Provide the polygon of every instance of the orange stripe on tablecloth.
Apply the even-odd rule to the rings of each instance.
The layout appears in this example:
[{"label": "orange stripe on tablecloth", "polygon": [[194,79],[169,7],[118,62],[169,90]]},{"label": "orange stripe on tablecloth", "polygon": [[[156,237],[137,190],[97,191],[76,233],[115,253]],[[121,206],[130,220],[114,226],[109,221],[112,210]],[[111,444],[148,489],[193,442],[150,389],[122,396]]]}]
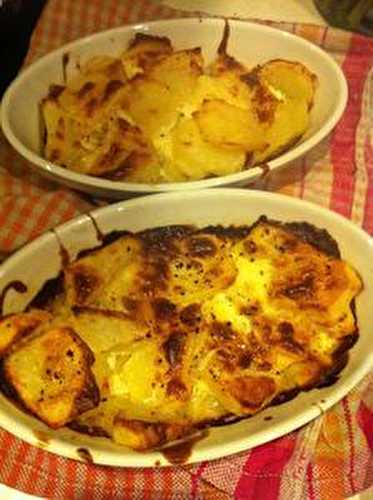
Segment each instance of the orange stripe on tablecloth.
[{"label": "orange stripe on tablecloth", "polygon": [[4,203],[1,210],[0,211],[0,235],[1,233],[1,229],[4,224],[5,224],[7,219],[10,215],[12,211],[16,204],[16,198],[12,196]]},{"label": "orange stripe on tablecloth", "polygon": [[40,215],[36,219],[33,228],[28,238],[30,240],[34,238],[44,230],[47,228],[51,217],[55,216],[58,212],[58,208],[60,204],[64,201],[62,192],[58,192],[51,195],[49,200],[44,206],[44,208]]},{"label": "orange stripe on tablecloth", "polygon": [[[81,1],[79,24],[79,37],[80,35],[84,36],[88,31],[87,29],[88,9],[83,7]],[[75,0],[70,0],[70,3],[72,7],[73,5]]]},{"label": "orange stripe on tablecloth", "polygon": [[351,213],[355,186],[355,142],[356,130],[361,116],[362,94],[364,88],[364,84],[373,61],[373,40],[355,34],[352,35],[349,49],[342,67],[349,84],[349,98],[346,110],[342,118],[338,124],[332,136],[331,145],[331,157],[334,177],[331,196],[330,208],[349,218],[351,217]]},{"label": "orange stripe on tablecloth", "polygon": [[3,481],[3,465],[5,461],[11,445],[8,443],[14,442],[17,440],[10,434],[6,431],[4,431],[0,429],[0,481]]},{"label": "orange stripe on tablecloth", "polygon": [[11,472],[6,480],[7,484],[16,486],[21,472],[22,473],[23,465],[26,461],[27,464],[27,459],[30,453],[33,448],[24,442],[22,440],[19,452],[13,463],[13,468]]},{"label": "orange stripe on tablecloth", "polygon": [[57,471],[57,463],[59,458],[55,455],[48,453],[47,458],[47,463],[45,467],[47,476],[47,483],[46,483],[43,496],[45,496],[48,498],[55,498],[55,492],[57,483],[56,479]]},{"label": "orange stripe on tablecloth", "polygon": [[72,218],[76,215],[81,213],[81,212],[77,206],[71,202],[68,201],[68,203],[67,207],[65,211],[61,212],[61,222],[64,222],[71,219]]},{"label": "orange stripe on tablecloth", "polygon": [[66,472],[67,480],[65,480],[63,484],[64,488],[64,496],[66,499],[70,499],[74,498],[74,491],[77,472],[77,465],[75,461],[70,460],[66,460]]},{"label": "orange stripe on tablecloth", "polygon": [[[28,475],[25,479],[21,486],[22,490],[30,494],[38,495],[39,491],[36,487],[37,482],[36,477],[40,472],[40,468],[44,457],[45,452],[40,449],[36,448],[36,454],[32,464],[29,465],[29,470]],[[14,487],[18,486],[10,484],[10,486]]]},{"label": "orange stripe on tablecloth", "polygon": [[[118,13],[118,2],[115,0],[111,2],[111,7],[110,5],[108,14],[107,18],[107,21],[108,27],[114,26],[116,24],[115,21],[116,18]],[[131,1],[130,4],[132,3]]]},{"label": "orange stripe on tablecloth", "polygon": [[[66,10],[66,19],[71,21],[64,22],[66,23],[65,24],[63,31],[62,29],[61,38],[62,38],[64,43],[65,43],[65,41],[73,39],[72,34],[71,23],[74,16],[74,11],[73,7],[74,5],[73,1],[69,0],[67,3]],[[80,17],[80,23],[82,18],[83,17]],[[83,11],[85,10],[84,8]]]},{"label": "orange stripe on tablecloth", "polygon": [[6,472],[2,476],[2,481],[8,485],[13,484],[16,482],[13,480],[17,479],[20,469],[22,466],[22,459],[24,455],[25,451],[26,445],[23,441],[16,439],[12,443],[12,448],[14,448],[14,451],[11,449],[8,450],[6,461],[3,465]]},{"label": "orange stripe on tablecloth", "polygon": [[35,207],[37,203],[34,198],[30,198],[25,201],[23,207],[19,211],[18,215],[13,225],[9,228],[7,236],[3,240],[3,245],[5,249],[11,249],[14,242],[19,235],[22,234],[27,218],[31,216]]}]

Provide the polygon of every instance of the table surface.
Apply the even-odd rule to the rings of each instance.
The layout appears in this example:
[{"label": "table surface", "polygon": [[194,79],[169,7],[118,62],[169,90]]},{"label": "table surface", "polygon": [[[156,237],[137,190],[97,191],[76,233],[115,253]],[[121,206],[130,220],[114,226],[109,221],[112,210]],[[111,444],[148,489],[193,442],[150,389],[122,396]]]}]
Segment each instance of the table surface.
[{"label": "table surface", "polygon": [[[108,468],[71,461],[32,447],[0,429],[0,482],[17,490],[48,498],[120,498],[124,496],[138,498],[227,498],[300,499],[311,498],[335,499],[348,497],[373,486],[373,375],[370,375],[341,402],[322,416],[296,432],[250,451],[219,460],[171,469],[153,470]],[[263,188],[310,200],[340,213],[373,234],[373,128],[372,124],[373,86],[373,40],[322,26],[322,21],[307,25],[302,17],[290,21],[285,7],[292,3],[269,1],[262,4],[272,4],[272,15],[269,19],[258,14],[258,20],[306,38],[328,51],[341,66],[348,80],[350,95],[346,111],[333,133],[312,151],[279,173],[268,178]],[[22,245],[47,229],[95,207],[99,202],[52,184],[31,173],[28,164],[13,151],[0,134],[0,256],[5,257]],[[185,14],[166,6],[164,2],[176,4],[176,0],[153,1],[109,0],[49,0],[33,36],[26,65],[53,49],[81,36],[111,27],[141,20],[176,17]],[[237,12],[241,18],[253,17],[253,9]],[[299,6],[308,3],[299,0]]]}]

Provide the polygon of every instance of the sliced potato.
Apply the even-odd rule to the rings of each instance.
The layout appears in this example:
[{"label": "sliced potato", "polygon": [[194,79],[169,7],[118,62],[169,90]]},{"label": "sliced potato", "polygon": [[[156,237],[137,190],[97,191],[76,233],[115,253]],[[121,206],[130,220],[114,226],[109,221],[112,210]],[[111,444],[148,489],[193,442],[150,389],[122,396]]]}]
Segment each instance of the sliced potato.
[{"label": "sliced potato", "polygon": [[0,322],[0,356],[3,356],[12,345],[14,343],[34,332],[36,328],[44,322],[49,320],[51,318],[50,314],[45,311],[37,310],[31,310],[33,311],[5,316]]},{"label": "sliced potato", "polygon": [[141,74],[150,70],[155,65],[165,56],[171,54],[173,50],[170,40],[165,37],[159,37],[147,34],[137,33],[126,51],[121,56],[121,60],[127,78],[131,79],[138,74]]},{"label": "sliced potato", "polygon": [[132,89],[131,94],[128,98],[126,105],[130,114],[134,121],[144,132],[148,138],[153,140],[165,133],[172,127],[178,118],[179,112],[176,107],[170,90],[162,83],[140,77],[132,85]]},{"label": "sliced potato", "polygon": [[265,83],[281,93],[284,97],[295,101],[300,100],[305,100],[310,109],[312,106],[317,83],[317,77],[302,64],[295,62],[280,60],[273,60],[261,66],[258,72],[259,76]]},{"label": "sliced potato", "polygon": [[191,433],[193,429],[185,425],[158,423],[149,423],[138,420],[129,420],[118,416],[114,421],[113,437],[114,441],[118,443],[139,451],[152,449],[153,448],[158,448],[168,442],[183,438],[185,439],[187,435]]},{"label": "sliced potato", "polygon": [[72,329],[60,327],[48,329],[37,336],[17,344],[13,350],[4,358],[4,375],[8,384],[27,408],[50,427],[58,428],[64,425],[78,415],[96,406],[99,402],[99,394],[97,386],[91,371],[91,366],[94,360],[92,353]]},{"label": "sliced potato", "polygon": [[283,102],[280,102],[277,108],[272,125],[267,130],[265,136],[266,141],[269,146],[262,151],[254,151],[253,162],[258,163],[272,159],[288,149],[300,139],[306,130],[309,123],[309,119],[308,106],[306,100],[292,100],[288,99]]},{"label": "sliced potato", "polygon": [[202,137],[207,141],[215,145],[225,148],[232,148],[250,152],[257,150],[262,150],[267,146],[264,127],[260,123],[252,109],[244,109],[233,106],[221,100],[212,100],[204,102],[199,110],[195,113],[195,117],[201,132]]},{"label": "sliced potato", "polygon": [[[210,175],[216,176],[223,175],[240,171],[244,167],[246,156],[244,152],[221,148],[204,140],[201,135],[199,127],[195,119],[191,118],[181,118],[175,128],[171,131],[172,147],[172,159],[169,160],[173,167],[184,174],[186,178],[195,180],[204,178]],[[169,176],[172,172],[171,167],[169,169]]]}]

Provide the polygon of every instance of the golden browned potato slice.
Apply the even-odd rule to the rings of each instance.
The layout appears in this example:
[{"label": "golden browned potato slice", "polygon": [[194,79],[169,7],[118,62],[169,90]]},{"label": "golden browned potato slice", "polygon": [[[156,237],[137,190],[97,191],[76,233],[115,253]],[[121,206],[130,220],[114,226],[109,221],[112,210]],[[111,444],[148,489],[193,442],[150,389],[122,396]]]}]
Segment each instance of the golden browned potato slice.
[{"label": "golden browned potato slice", "polygon": [[137,33],[129,45],[128,49],[121,55],[121,61],[123,65],[125,73],[128,79],[131,79],[138,74],[146,72],[159,62],[164,56],[171,54],[173,50],[170,40],[165,37],[160,37],[141,33]]},{"label": "golden browned potato slice", "polygon": [[279,103],[275,112],[272,123],[268,126],[264,136],[268,147],[261,151],[260,150],[254,151],[253,162],[255,164],[269,160],[281,154],[287,150],[293,145],[297,143],[307,129],[309,122],[309,116],[307,104],[305,100],[294,100],[286,99]]},{"label": "golden browned potato slice", "polygon": [[45,331],[36,336],[16,344],[13,350],[5,357],[3,367],[6,381],[24,405],[28,409],[49,426],[53,428],[59,428],[80,414],[96,406],[99,401],[99,392],[91,370],[94,359],[89,347],[82,341],[72,329],[65,327],[56,327]]},{"label": "golden browned potato slice", "polygon": [[149,450],[153,448],[158,448],[165,444],[183,438],[185,438],[194,430],[190,427],[185,425],[158,423],[150,423],[138,420],[130,420],[117,416],[114,422],[113,437],[115,442],[139,451]]},{"label": "golden browned potato slice", "polygon": [[0,356],[3,356],[12,344],[20,340],[20,339],[29,335],[41,324],[51,318],[51,315],[45,311],[37,310],[33,310],[29,312],[9,315],[0,320]]},{"label": "golden browned potato slice", "polygon": [[150,184],[154,184],[163,180],[161,174],[162,163],[156,151],[150,146],[148,150],[135,150],[129,154],[121,166],[112,172],[108,172],[105,177],[112,180],[127,182]]},{"label": "golden browned potato slice", "polygon": [[173,97],[169,89],[163,83],[139,77],[133,81],[131,88],[131,92],[125,105],[134,121],[143,131],[149,139],[154,140],[166,133],[173,125],[177,119],[179,112],[175,106]]},{"label": "golden browned potato slice", "polygon": [[232,76],[234,75],[238,77],[248,72],[248,68],[238,61],[232,56],[226,53],[219,53],[217,57],[209,67],[208,69],[210,74],[215,77],[221,77],[229,75]]},{"label": "golden browned potato slice", "polygon": [[212,100],[204,102],[198,111],[194,115],[200,129],[202,137],[207,141],[217,146],[224,148],[231,148],[251,152],[255,150],[262,150],[267,146],[265,134],[265,129],[261,124],[252,109],[244,109],[233,106],[221,100]]},{"label": "golden browned potato slice", "polygon": [[258,72],[259,77],[269,86],[277,92],[280,92],[283,97],[293,100],[305,100],[309,110],[312,106],[317,84],[317,77],[302,64],[296,62],[281,60],[273,60],[261,66]]},{"label": "golden browned potato slice", "polygon": [[212,176],[225,175],[239,171],[244,167],[246,158],[245,152],[227,148],[222,148],[215,145],[204,140],[201,134],[199,126],[194,118],[188,118],[184,117],[179,120],[177,124],[172,130],[170,134],[172,155],[169,161],[170,165],[164,167],[168,177],[172,177],[174,169],[184,175],[187,180],[196,180]]},{"label": "golden browned potato slice", "polygon": [[[93,252],[68,266],[64,271],[65,286],[67,302],[72,306],[77,305],[93,305],[107,307],[116,310],[115,303],[112,303],[111,298],[102,293],[104,288],[116,277],[119,278],[118,274],[120,271],[124,285],[131,276],[131,273],[141,265],[138,257],[140,245],[135,238],[128,236],[108,245],[104,248]],[[107,305],[105,301],[110,301]],[[138,261],[136,265],[136,256]]]},{"label": "golden browned potato slice", "polygon": [[175,52],[165,57],[147,73],[134,80],[131,86],[131,92],[128,96],[126,104],[129,112],[133,119],[155,144],[175,124],[182,109],[188,102],[197,84],[198,78],[202,71],[203,60],[199,49]]}]

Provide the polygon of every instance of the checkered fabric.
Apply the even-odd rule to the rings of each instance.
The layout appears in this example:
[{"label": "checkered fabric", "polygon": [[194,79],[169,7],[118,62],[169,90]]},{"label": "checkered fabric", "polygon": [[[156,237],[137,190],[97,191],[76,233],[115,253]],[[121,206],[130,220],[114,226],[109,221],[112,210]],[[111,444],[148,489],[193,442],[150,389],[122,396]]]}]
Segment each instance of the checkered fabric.
[{"label": "checkered fabric", "polygon": [[[27,444],[0,429],[0,481],[19,490],[50,498],[73,499],[151,498],[158,499],[210,498],[215,500],[232,498],[257,500],[288,499],[340,499],[373,486],[373,373],[336,406],[300,430],[249,451],[226,458],[195,465],[161,469],[121,469],[81,463],[59,457]],[[333,56],[343,69],[349,83],[349,99],[346,111],[332,134],[305,156],[279,172],[265,179],[264,188],[315,202],[342,214],[373,234],[373,39],[332,29],[308,25],[272,24],[279,29],[295,33],[322,47]],[[0,133],[0,259],[47,229],[93,208],[95,201],[41,179],[31,171],[28,164],[15,153]],[[90,33],[134,22],[185,15],[150,0],[49,0],[34,33],[25,65],[69,41]]]}]

